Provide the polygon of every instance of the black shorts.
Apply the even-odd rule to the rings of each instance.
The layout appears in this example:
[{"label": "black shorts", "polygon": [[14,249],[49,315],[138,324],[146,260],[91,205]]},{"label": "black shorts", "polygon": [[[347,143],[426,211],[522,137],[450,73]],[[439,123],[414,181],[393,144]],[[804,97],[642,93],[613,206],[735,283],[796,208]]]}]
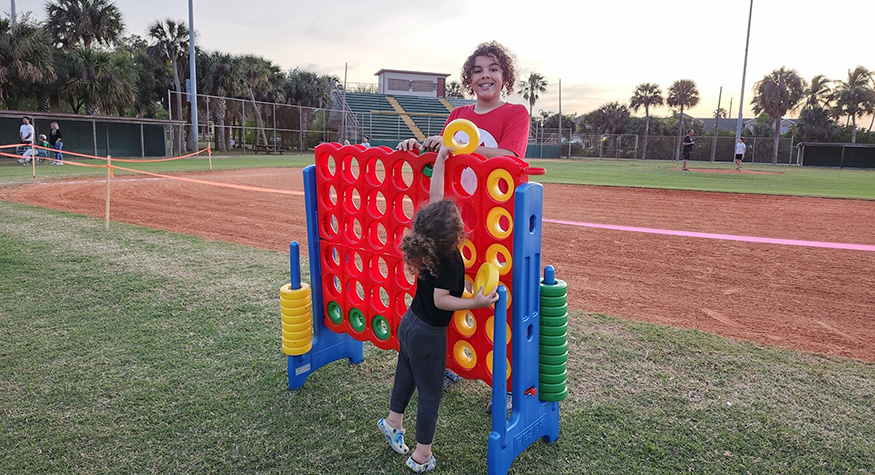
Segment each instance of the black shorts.
[{"label": "black shorts", "polygon": [[743,154],[736,154],[735,156],[735,160],[737,161],[741,161],[743,158]]}]

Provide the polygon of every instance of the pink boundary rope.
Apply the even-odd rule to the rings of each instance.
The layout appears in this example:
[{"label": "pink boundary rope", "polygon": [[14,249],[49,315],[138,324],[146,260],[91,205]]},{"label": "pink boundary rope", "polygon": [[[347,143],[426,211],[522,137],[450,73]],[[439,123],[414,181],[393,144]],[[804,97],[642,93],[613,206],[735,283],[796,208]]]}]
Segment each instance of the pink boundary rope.
[{"label": "pink boundary rope", "polygon": [[875,252],[875,245],[824,242],[783,239],[710,233],[671,230],[626,226],[578,222],[543,218],[543,222],[557,224],[584,227],[665,235],[712,239],[747,242],[812,247],[835,249],[854,250]]}]

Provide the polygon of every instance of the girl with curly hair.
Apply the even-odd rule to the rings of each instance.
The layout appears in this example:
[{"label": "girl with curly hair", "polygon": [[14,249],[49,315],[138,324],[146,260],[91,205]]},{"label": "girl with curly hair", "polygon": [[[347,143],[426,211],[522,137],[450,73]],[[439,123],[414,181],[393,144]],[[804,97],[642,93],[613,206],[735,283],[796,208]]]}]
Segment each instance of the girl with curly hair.
[{"label": "girl with curly hair", "polygon": [[[514,56],[502,45],[494,41],[480,44],[464,63],[461,75],[462,86],[476,97],[476,104],[455,108],[448,117],[447,124],[458,118],[468,119],[478,126],[480,134],[480,144],[474,152],[487,158],[502,156],[513,156],[524,158],[529,135],[530,118],[525,106],[503,102],[502,93],[513,94],[516,73]],[[399,150],[416,151],[423,149],[437,151],[441,141],[441,136],[427,137],[421,145],[414,138],[400,142],[396,148]],[[464,142],[468,140],[463,137],[457,137],[457,141]]]},{"label": "girl with curly hair", "polygon": [[415,389],[419,393],[416,422],[416,448],[407,460],[406,465],[417,473],[434,470],[436,463],[431,448],[435,431],[439,405],[442,397],[447,344],[447,327],[455,311],[490,306],[499,298],[495,289],[485,296],[481,287],[472,298],[463,298],[465,269],[458,246],[466,236],[461,216],[455,202],[443,199],[445,164],[451,149],[441,146],[433,168],[429,204],[415,214],[412,225],[412,232],[405,236],[400,245],[405,263],[418,276],[414,299],[398,326],[399,354],[391,397],[389,415],[376,423],[393,450],[404,455],[409,450],[404,442],[403,415]]}]

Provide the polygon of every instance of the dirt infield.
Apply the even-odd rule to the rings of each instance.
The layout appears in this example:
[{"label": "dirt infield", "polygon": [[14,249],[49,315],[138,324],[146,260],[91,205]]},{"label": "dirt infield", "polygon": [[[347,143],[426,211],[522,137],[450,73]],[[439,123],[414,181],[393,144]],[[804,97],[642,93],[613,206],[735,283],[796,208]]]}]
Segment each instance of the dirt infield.
[{"label": "dirt infield", "polygon": [[[875,361],[875,252],[741,242],[601,229],[545,222],[541,261],[554,266],[558,277],[568,282],[570,307],[604,313],[625,318],[696,329],[759,343]],[[544,219],[784,239],[864,244],[875,244],[875,202],[848,200],[545,184]],[[111,220],[287,252],[289,241],[298,240],[306,251],[306,229],[303,197],[232,189],[162,178],[118,178],[112,181]],[[45,183],[0,189],[2,199],[103,218],[105,183],[97,178]],[[188,175],[212,181],[286,190],[303,191],[301,170],[285,168],[234,171]]]}]

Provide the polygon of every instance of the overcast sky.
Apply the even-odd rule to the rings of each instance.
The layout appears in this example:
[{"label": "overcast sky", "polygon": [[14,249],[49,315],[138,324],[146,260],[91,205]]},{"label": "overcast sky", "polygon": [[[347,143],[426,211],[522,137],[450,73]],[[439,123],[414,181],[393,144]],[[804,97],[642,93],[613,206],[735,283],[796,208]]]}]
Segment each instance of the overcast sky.
[{"label": "overcast sky", "polygon": [[[648,0],[505,2],[476,2],[457,0],[351,0],[309,1],[253,0],[194,0],[194,22],[200,48],[238,54],[249,53],[266,57],[287,70],[296,67],[344,79],[344,63],[348,64],[348,82],[376,83],[375,73],[382,68],[448,73],[457,81],[462,63],[478,43],[496,39],[517,55],[519,77],[538,71],[550,82],[534,110],[559,111],[559,79],[562,83],[562,112],[583,114],[611,100],[627,104],[637,83],[656,82],[665,90],[676,79],[693,79],[699,87],[701,103],[689,112],[698,118],[712,115],[717,106],[719,88],[723,87],[721,106],[737,117],[741,85],[750,0],[698,1]],[[842,79],[859,64],[875,70],[871,24],[875,15],[875,0],[794,1],[758,0],[754,2],[744,103],[750,104],[752,84],[781,65],[796,69],[807,81],[819,73],[833,79]],[[148,24],[167,17],[188,22],[188,0],[116,0],[129,32],[145,37]],[[17,13],[32,11],[38,20],[45,19],[45,0],[16,0]],[[656,115],[668,115],[667,108],[655,110]],[[523,103],[518,95],[508,100]],[[3,10],[8,16],[10,3]]]}]

